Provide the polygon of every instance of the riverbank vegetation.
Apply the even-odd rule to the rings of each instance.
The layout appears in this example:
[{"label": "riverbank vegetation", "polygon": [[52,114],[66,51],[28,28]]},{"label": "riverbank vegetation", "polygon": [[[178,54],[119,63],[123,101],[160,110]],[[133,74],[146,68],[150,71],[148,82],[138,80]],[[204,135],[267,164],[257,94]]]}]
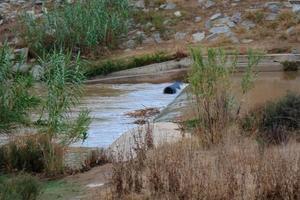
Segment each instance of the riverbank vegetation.
[{"label": "riverbank vegetation", "polygon": [[[43,173],[47,176],[54,176],[64,172],[64,167],[63,158],[64,148],[73,143],[80,140],[85,140],[87,136],[87,130],[90,123],[89,110],[80,110],[78,116],[71,116],[69,111],[78,104],[82,93],[82,85],[84,77],[79,58],[72,58],[70,54],[65,54],[60,51],[54,51],[39,60],[40,65],[46,69],[42,79],[41,87],[45,92],[38,94],[32,87],[34,83],[31,75],[14,69],[21,62],[7,45],[4,46],[0,48],[1,58],[0,89],[1,95],[0,100],[1,112],[0,125],[3,136],[9,139],[8,143],[0,146],[0,172],[7,172],[24,171],[38,173]],[[27,135],[15,134],[17,128],[27,128],[32,129],[32,134]],[[34,113],[40,119],[35,119],[31,117]]]},{"label": "riverbank vegetation", "polygon": [[[188,130],[193,134],[174,144],[165,144],[157,148],[148,145],[148,140],[136,149],[136,158],[127,162],[114,162],[112,185],[108,193],[107,199],[231,199],[291,199],[295,200],[300,198],[300,169],[299,165],[300,159],[299,153],[300,147],[298,143],[300,118],[297,114],[299,110],[298,102],[300,98],[296,95],[289,95],[273,103],[268,103],[263,107],[264,111],[257,114],[254,118],[260,122],[254,126],[258,129],[250,134],[240,125],[247,122],[244,116],[255,111],[247,111],[246,115],[239,112],[244,103],[236,98],[230,78],[234,72],[236,61],[235,56],[228,57],[222,49],[209,49],[207,58],[203,57],[200,49],[193,49],[192,54],[194,62],[189,78],[190,87],[189,89],[192,109],[195,117],[189,120],[193,122]],[[240,83],[240,94],[245,94],[252,89],[257,74],[255,69],[261,57],[260,53],[253,51],[249,51],[247,69]],[[263,137],[267,131],[268,136],[276,137],[279,130],[281,134],[294,133],[285,139],[275,143],[269,138]],[[292,129],[274,129],[274,127],[289,127]]]},{"label": "riverbank vegetation", "polygon": [[21,34],[27,44],[35,54],[40,55],[45,51],[53,50],[55,48],[61,48],[70,51],[88,51],[102,48],[107,47],[114,47],[119,39],[126,34],[128,29],[129,5],[127,0],[119,0],[115,1],[105,0],[101,1],[95,0],[91,0],[87,1],[76,1],[71,4],[67,3],[59,4],[54,4],[54,7],[48,9],[44,6],[44,14],[42,18],[36,18],[30,14],[25,14],[21,18]]}]

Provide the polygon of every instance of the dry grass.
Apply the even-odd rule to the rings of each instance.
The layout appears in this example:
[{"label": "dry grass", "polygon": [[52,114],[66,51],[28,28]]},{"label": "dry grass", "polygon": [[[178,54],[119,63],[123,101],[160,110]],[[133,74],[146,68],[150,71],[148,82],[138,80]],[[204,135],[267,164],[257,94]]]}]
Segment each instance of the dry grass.
[{"label": "dry grass", "polygon": [[132,162],[119,164],[118,169],[114,175],[114,181],[112,192],[117,195],[114,197],[125,199],[224,199],[296,199],[300,199],[300,170],[299,165],[300,157],[299,144],[294,143],[284,146],[277,146],[264,148],[251,139],[237,136],[239,135],[231,134],[222,143],[209,150],[204,150],[199,144],[196,138],[194,138],[171,145],[166,145],[151,152],[141,160],[140,158]]}]

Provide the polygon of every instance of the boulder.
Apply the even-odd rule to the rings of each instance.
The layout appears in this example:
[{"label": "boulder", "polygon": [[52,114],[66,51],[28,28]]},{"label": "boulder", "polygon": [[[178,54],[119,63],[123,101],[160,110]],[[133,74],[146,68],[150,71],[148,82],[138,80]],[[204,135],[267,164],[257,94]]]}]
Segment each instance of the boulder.
[{"label": "boulder", "polygon": [[174,37],[175,37],[175,40],[179,41],[180,40],[184,40],[186,37],[187,33],[183,32],[177,32]]},{"label": "boulder", "polygon": [[249,30],[255,27],[257,25],[255,23],[249,20],[246,20],[241,23],[241,24],[245,29]]},{"label": "boulder", "polygon": [[39,81],[43,78],[45,71],[44,73],[44,69],[43,67],[39,65],[35,65],[35,67],[34,65],[30,71],[30,73],[35,80]]},{"label": "boulder", "polygon": [[202,41],[205,37],[205,33],[203,32],[199,32],[195,33],[192,35],[193,39],[194,42],[198,42]]}]

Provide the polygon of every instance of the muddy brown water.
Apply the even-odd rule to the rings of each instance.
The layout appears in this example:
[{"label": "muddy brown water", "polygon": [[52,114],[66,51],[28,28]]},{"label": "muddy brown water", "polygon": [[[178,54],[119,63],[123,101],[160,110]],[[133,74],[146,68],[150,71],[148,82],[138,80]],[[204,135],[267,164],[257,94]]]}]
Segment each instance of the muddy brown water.
[{"label": "muddy brown water", "polygon": [[[254,88],[247,93],[244,97],[246,108],[250,109],[260,105],[268,101],[276,100],[280,97],[285,95],[289,92],[300,93],[300,71],[296,72],[265,72],[259,73],[255,81]],[[240,77],[235,79],[240,81]]]},{"label": "muddy brown water", "polygon": [[[90,147],[107,147],[123,133],[136,126],[133,122],[136,120],[127,116],[124,113],[147,107],[156,107],[163,109],[177,97],[178,93],[174,95],[167,95],[163,94],[163,89],[171,83],[151,84],[145,83],[143,84],[94,84],[85,86],[85,94],[81,104],[78,108],[74,109],[74,115],[78,112],[79,108],[88,108],[91,112],[92,122],[88,130],[89,138],[83,143],[77,143],[73,146]],[[300,72],[263,72],[258,75],[255,86],[244,98],[245,101],[243,105],[248,109],[252,108],[265,102],[276,99],[284,95],[289,91],[300,93]],[[236,74],[232,81],[238,82],[240,79],[240,75]]]}]

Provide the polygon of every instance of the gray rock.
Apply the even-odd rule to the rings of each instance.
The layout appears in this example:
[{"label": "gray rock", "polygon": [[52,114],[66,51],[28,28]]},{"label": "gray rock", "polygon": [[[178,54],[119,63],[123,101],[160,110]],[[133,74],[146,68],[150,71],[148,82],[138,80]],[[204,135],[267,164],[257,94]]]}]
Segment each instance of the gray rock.
[{"label": "gray rock", "polygon": [[32,75],[34,79],[38,81],[42,79],[44,75],[45,71],[44,73],[44,68],[39,65],[35,65],[35,67],[34,65],[30,71],[31,76]]},{"label": "gray rock", "polygon": [[292,5],[292,11],[295,13],[300,13],[300,3],[298,2],[294,2],[292,3],[291,1]]},{"label": "gray rock", "polygon": [[222,17],[222,14],[221,13],[217,13],[212,16],[210,18],[211,21],[218,19]]},{"label": "gray rock", "polygon": [[192,35],[193,39],[194,42],[198,42],[202,41],[205,37],[205,33],[203,32],[199,32],[195,33]]},{"label": "gray rock", "polygon": [[251,39],[244,39],[243,38],[242,43],[247,44],[251,43],[252,42],[254,41]]},{"label": "gray rock", "polygon": [[206,37],[206,40],[211,41],[213,41],[217,39],[220,35],[221,34],[213,33],[209,35]]},{"label": "gray rock", "polygon": [[177,32],[174,37],[175,37],[175,40],[179,41],[180,40],[184,40],[187,34],[188,33],[182,32]]},{"label": "gray rock", "polygon": [[271,13],[267,15],[265,19],[265,20],[269,21],[273,21],[277,19],[278,15],[277,13]]},{"label": "gray rock", "polygon": [[27,73],[29,71],[30,67],[29,65],[25,63],[26,64],[22,63],[16,63],[12,68],[13,71],[16,72]]},{"label": "gray rock", "polygon": [[214,27],[209,30],[209,32],[213,33],[214,34],[219,34],[224,33],[222,34],[230,35],[231,31],[229,27],[227,25],[223,25],[223,26]]},{"label": "gray rock", "polygon": [[151,37],[147,37],[143,40],[143,44],[153,44],[155,42],[153,38]]},{"label": "gray rock", "polygon": [[132,39],[127,41],[124,43],[125,48],[130,49],[134,49],[136,47],[136,43],[135,40]]},{"label": "gray rock", "polygon": [[234,35],[231,35],[233,36],[229,36],[231,37],[229,38],[233,44],[239,44],[240,43],[238,38]]},{"label": "gray rock", "polygon": [[153,36],[154,41],[157,43],[161,43],[162,41],[161,36],[160,38],[160,33],[154,33]]},{"label": "gray rock", "polygon": [[237,24],[238,23],[240,23],[242,19],[241,15],[242,16],[243,15],[239,12],[237,12],[233,14],[231,18],[231,22],[232,21]]},{"label": "gray rock", "polygon": [[213,7],[216,3],[214,1],[210,0],[198,0],[199,5],[203,8],[207,8],[206,9]]},{"label": "gray rock", "polygon": [[140,9],[144,9],[145,8],[145,4],[144,0],[139,0],[135,3],[135,7]]},{"label": "gray rock", "polygon": [[255,23],[249,20],[246,20],[241,23],[241,24],[245,29],[249,30],[255,27],[257,25]]},{"label": "gray rock", "polygon": [[280,2],[269,2],[265,3],[265,8],[266,8],[272,12],[273,13],[277,13],[279,12],[281,7],[282,7],[282,3]]},{"label": "gray rock", "polygon": [[206,29],[210,29],[212,26],[212,22],[209,20],[208,19],[205,23],[205,27]]},{"label": "gray rock", "polygon": [[22,48],[20,49],[16,49],[14,50],[14,54],[20,58],[22,58],[24,62],[26,62],[28,58],[29,49],[27,48]]},{"label": "gray rock", "polygon": [[196,17],[195,18],[195,22],[197,23],[201,21],[202,19],[202,17],[198,16]]},{"label": "gray rock", "polygon": [[220,26],[226,25],[230,27],[231,28],[235,27],[236,25],[234,22],[229,19],[229,17],[223,17],[225,18],[221,18],[215,21],[215,25]]},{"label": "gray rock", "polygon": [[296,27],[291,27],[286,30],[286,34],[290,35],[294,32],[295,28]]},{"label": "gray rock", "polygon": [[172,10],[176,8],[176,4],[172,2],[168,2],[166,3],[161,5],[160,8],[167,10]]},{"label": "gray rock", "polygon": [[180,11],[176,11],[175,13],[174,11],[174,15],[177,17],[181,17],[182,15]]}]

